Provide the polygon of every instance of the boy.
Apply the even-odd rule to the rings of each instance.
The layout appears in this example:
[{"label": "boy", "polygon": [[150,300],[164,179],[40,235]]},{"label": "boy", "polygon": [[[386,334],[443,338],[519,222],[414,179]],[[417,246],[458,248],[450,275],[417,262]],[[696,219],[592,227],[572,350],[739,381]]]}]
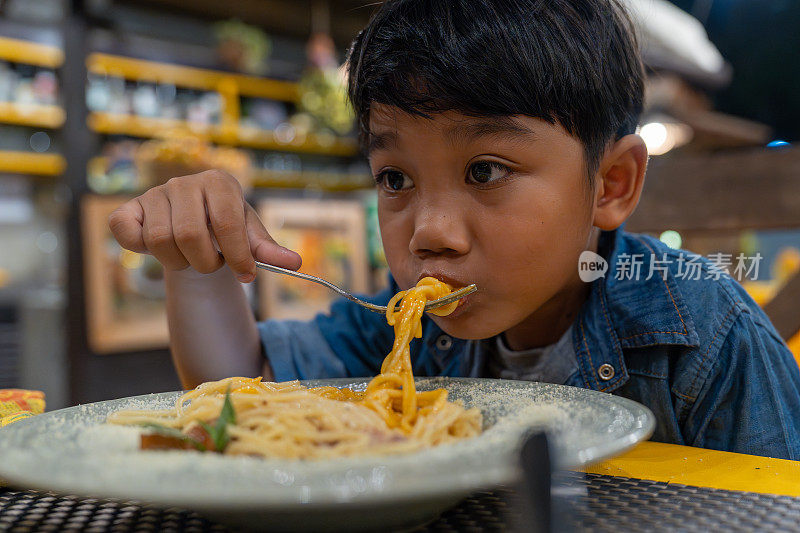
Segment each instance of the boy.
[{"label": "boy", "polygon": [[[688,280],[678,275],[680,253],[647,236],[628,234],[620,228],[639,200],[647,159],[646,147],[634,131],[642,107],[643,71],[630,22],[615,0],[392,0],[384,3],[355,41],[349,57],[349,92],[378,191],[381,233],[392,276],[389,288],[371,300],[385,304],[391,295],[430,274],[458,287],[475,282],[478,288],[448,317],[425,316],[422,339],[411,350],[416,375],[485,376],[539,380],[595,389],[625,396],[647,405],[658,417],[654,440],[800,460],[800,372],[767,318],[735,281],[725,276],[714,281],[710,262],[701,260],[702,277]],[[109,220],[116,237],[125,248],[152,254],[165,265],[172,352],[179,375],[186,387],[232,375],[264,376],[276,380],[375,375],[391,346],[392,334],[383,317],[343,300],[310,322],[254,322],[239,282],[251,282],[256,274],[253,258],[296,270],[301,258],[273,241],[231,177],[212,171],[168,181],[118,209]],[[606,275],[590,283],[582,281],[576,266],[584,252],[598,253],[611,265]],[[642,255],[641,277],[617,276],[623,258]],[[215,251],[214,237],[225,260]]]}]

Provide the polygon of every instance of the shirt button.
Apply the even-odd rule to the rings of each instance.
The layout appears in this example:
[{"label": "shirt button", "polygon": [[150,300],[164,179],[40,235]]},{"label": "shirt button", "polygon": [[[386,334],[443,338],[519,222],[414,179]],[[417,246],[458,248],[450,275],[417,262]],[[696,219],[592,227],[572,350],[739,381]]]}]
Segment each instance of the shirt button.
[{"label": "shirt button", "polygon": [[600,366],[597,373],[601,380],[607,381],[613,378],[615,374],[615,370],[613,366],[607,363]]},{"label": "shirt button", "polygon": [[441,335],[436,339],[435,344],[437,348],[442,351],[445,351],[450,349],[452,345],[452,338],[447,335]]}]

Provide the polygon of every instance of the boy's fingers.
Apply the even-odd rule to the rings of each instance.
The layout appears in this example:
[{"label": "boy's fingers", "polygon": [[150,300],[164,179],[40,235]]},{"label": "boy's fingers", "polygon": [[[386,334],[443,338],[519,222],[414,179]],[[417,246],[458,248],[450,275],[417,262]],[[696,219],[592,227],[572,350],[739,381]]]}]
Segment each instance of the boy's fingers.
[{"label": "boy's fingers", "polygon": [[141,205],[137,198],[127,202],[112,212],[108,219],[108,224],[111,231],[115,238],[123,248],[139,253],[149,253],[143,239],[143,225],[144,213]]},{"label": "boy's fingers", "polygon": [[245,214],[247,222],[247,233],[249,240],[251,249],[255,258],[259,261],[294,270],[300,269],[302,261],[300,255],[295,252],[281,246],[277,244],[267,231],[254,209],[248,205],[245,206]]},{"label": "boy's fingers", "polygon": [[244,203],[238,183],[217,180],[206,187],[206,202],[210,224],[217,242],[227,264],[241,282],[249,282],[254,279],[256,268],[247,237],[245,224]]},{"label": "boy's fingers", "polygon": [[176,245],[173,234],[169,200],[161,187],[154,187],[139,198],[144,211],[143,226],[143,241],[148,250],[167,268],[171,270],[182,270],[190,265]]},{"label": "boy's fingers", "polygon": [[176,245],[182,254],[193,268],[200,273],[211,273],[222,267],[223,261],[214,246],[207,222],[207,217],[202,190],[195,186],[193,176],[174,178],[167,182],[166,189],[171,209],[172,231]]}]

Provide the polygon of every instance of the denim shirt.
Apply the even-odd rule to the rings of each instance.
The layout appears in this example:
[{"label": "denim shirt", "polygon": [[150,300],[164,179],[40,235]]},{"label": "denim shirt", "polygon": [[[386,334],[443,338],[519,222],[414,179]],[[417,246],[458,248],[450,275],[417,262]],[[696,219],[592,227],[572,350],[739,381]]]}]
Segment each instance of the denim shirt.
[{"label": "denim shirt", "polygon": [[[720,275],[711,262],[685,251],[670,249],[656,239],[619,230],[602,233],[598,253],[610,263],[606,275],[592,282],[589,297],[580,309],[572,328],[572,341],[579,367],[564,384],[620,395],[642,403],[653,411],[657,420],[653,440],[772,457],[800,460],[800,374],[795,359],[764,313],[735,280]],[[371,312],[343,299],[309,322],[269,320],[258,324],[265,351],[277,380],[373,376],[379,372],[381,362],[392,346],[393,332],[382,315]],[[451,338],[427,317],[423,317],[423,338],[412,343],[411,355],[415,376],[483,376],[491,339],[475,341]],[[641,258],[639,279],[617,274],[621,264],[631,257]],[[699,279],[689,279],[681,273],[679,255],[699,263]],[[388,289],[368,300],[384,305],[399,288],[391,277]]]}]

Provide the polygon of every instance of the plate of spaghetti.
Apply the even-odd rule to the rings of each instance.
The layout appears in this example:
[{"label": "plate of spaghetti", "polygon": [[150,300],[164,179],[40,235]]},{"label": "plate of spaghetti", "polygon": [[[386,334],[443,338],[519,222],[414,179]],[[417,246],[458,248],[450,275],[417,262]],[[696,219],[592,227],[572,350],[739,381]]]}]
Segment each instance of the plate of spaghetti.
[{"label": "plate of spaghetti", "polygon": [[[433,278],[425,278],[415,287],[397,294],[388,304],[387,323],[395,329],[395,342],[376,377],[273,383],[254,377],[234,377],[202,384],[193,390],[148,395],[77,406],[30,418],[0,430],[0,477],[18,486],[96,497],[133,500],[164,507],[185,507],[225,523],[272,530],[351,530],[410,526],[428,520],[472,492],[514,482],[517,475],[517,455],[521,437],[533,428],[545,429],[551,437],[554,459],[559,467],[579,467],[619,453],[651,435],[655,419],[648,409],[630,400],[593,391],[543,383],[473,378],[413,378],[408,344],[421,334],[420,321],[426,302],[448,294],[452,288]],[[429,311],[448,315],[456,303]]]}]

